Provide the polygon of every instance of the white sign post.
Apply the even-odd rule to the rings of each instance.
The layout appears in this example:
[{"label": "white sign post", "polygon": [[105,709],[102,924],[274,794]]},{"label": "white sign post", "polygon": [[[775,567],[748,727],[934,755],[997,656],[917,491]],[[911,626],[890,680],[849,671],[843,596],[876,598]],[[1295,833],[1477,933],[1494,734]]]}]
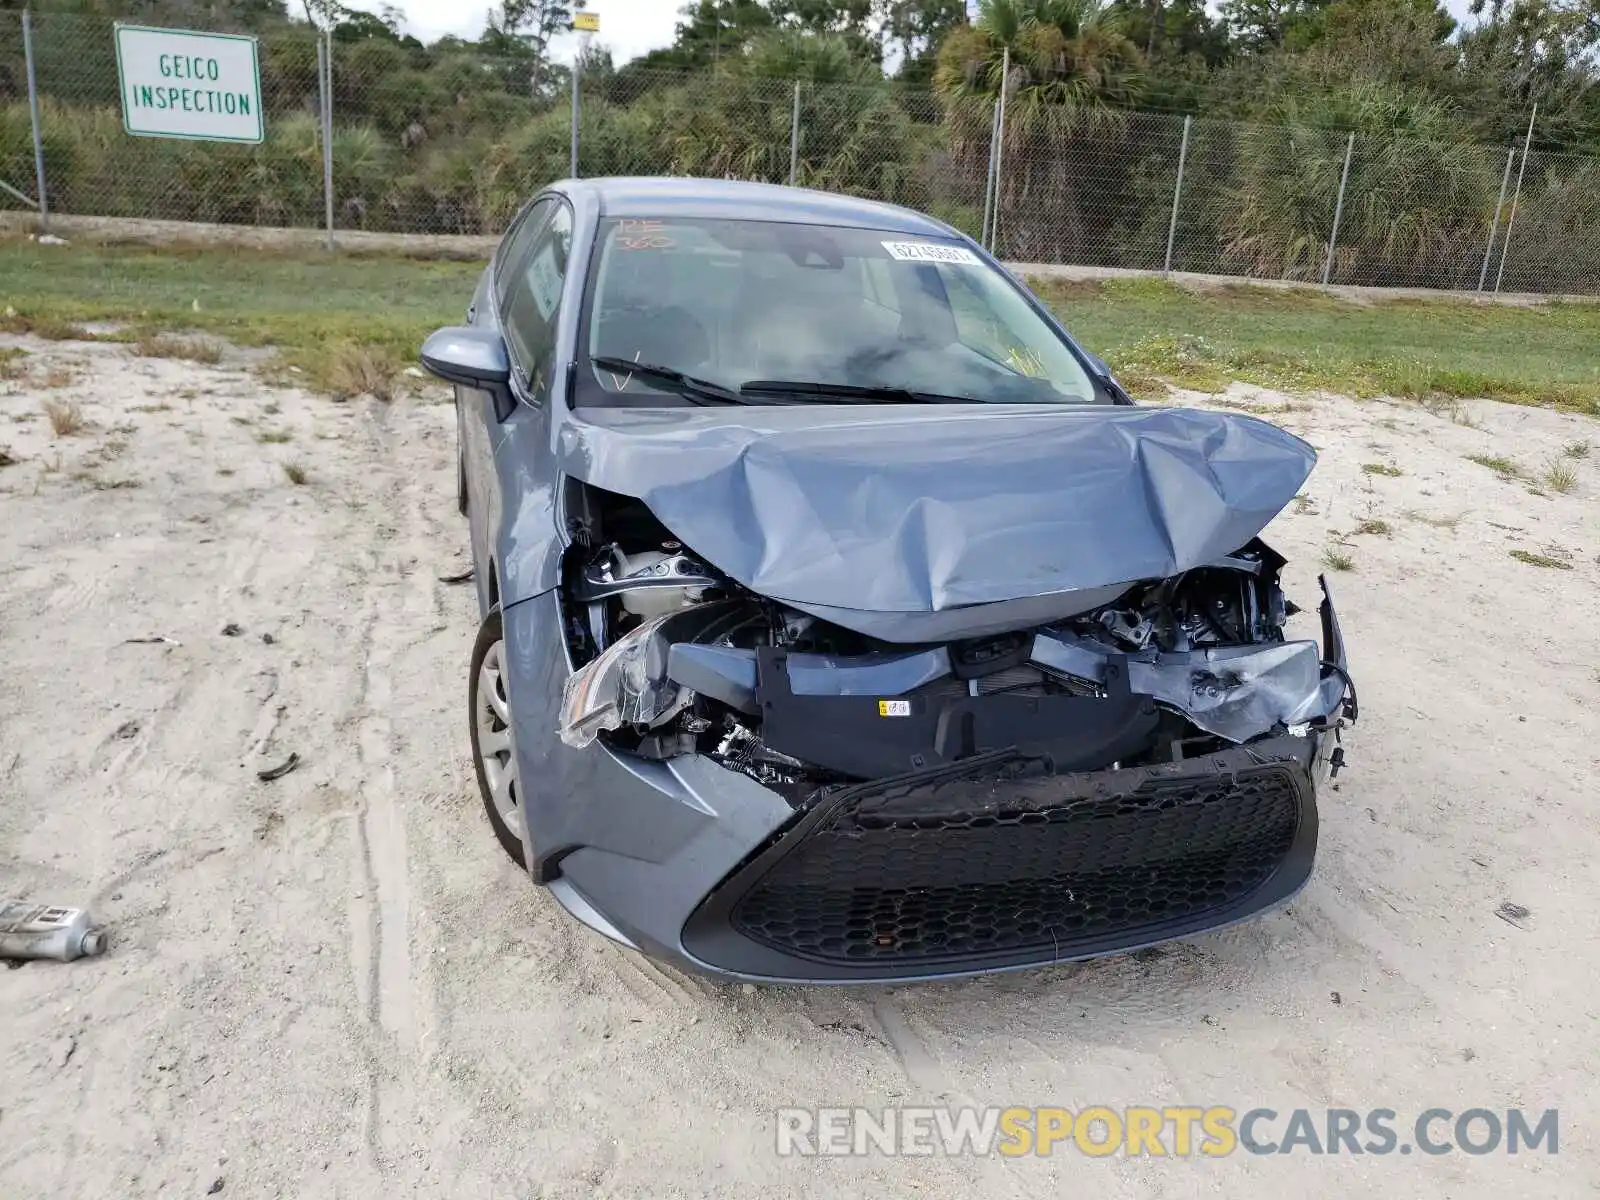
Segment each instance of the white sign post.
[{"label": "white sign post", "polygon": [[120,24],[114,29],[125,127],[130,135],[253,143],[263,141],[264,128],[257,43],[254,37],[203,33]]}]

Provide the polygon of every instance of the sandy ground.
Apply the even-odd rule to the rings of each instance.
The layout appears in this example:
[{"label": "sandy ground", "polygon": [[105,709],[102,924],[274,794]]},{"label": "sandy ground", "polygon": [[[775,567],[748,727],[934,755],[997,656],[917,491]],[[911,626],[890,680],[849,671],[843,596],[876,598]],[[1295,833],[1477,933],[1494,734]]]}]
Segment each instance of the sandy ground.
[{"label": "sandy ground", "polygon": [[[1348,536],[1355,571],[1334,576],[1364,710],[1339,787],[1323,796],[1320,862],[1311,886],[1285,911],[1154,953],[942,986],[841,991],[710,986],[619,949],[578,926],[502,857],[481,814],[466,749],[465,667],[474,625],[470,590],[436,581],[463,566],[463,528],[454,512],[452,414],[437,392],[389,405],[343,404],[261,385],[236,353],[215,368],[132,356],[124,346],[3,340],[31,351],[0,404],[0,591],[0,891],[91,906],[115,938],[103,959],[0,970],[0,1196],[64,1197],[223,1196],[1194,1196],[1591,1196],[1600,1186],[1596,1044],[1600,843],[1590,785],[1600,761],[1600,654],[1593,608],[1600,571],[1600,423],[1531,409],[1469,404],[1476,428],[1409,406],[1320,398],[1275,416],[1324,451],[1302,510],[1285,513],[1268,535],[1291,559],[1290,596],[1314,609],[1316,560],[1336,532],[1379,518],[1393,533]],[[1561,1109],[1559,1156],[1117,1158],[793,1160],[774,1155],[774,1108],[813,1104],[1156,1104],[1394,1108],[1404,1124],[1426,1107]],[[1597,443],[1570,494],[1537,494],[1462,457],[1497,452],[1537,470],[1578,437]],[[41,401],[76,399],[91,424],[78,435],[53,438]],[[293,752],[304,765],[272,784],[254,774]],[[1518,562],[1513,548],[1564,559],[1569,571]],[[1495,915],[1507,900],[1532,910],[1518,925]],[[1274,402],[1241,388],[1231,403]]]}]

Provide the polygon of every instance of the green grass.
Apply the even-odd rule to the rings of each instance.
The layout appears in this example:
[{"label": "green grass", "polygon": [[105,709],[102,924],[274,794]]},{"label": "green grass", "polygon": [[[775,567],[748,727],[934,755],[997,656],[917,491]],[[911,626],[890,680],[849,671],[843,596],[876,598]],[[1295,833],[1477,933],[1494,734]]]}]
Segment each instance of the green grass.
[{"label": "green grass", "polygon": [[134,352],[140,356],[182,359],[212,365],[221,362],[222,348],[215,343],[196,338],[182,338],[163,334],[142,336],[134,345]]},{"label": "green grass", "polygon": [[1400,477],[1404,472],[1400,468],[1392,464],[1378,463],[1365,463],[1361,468],[1364,474],[1391,477]]},{"label": "green grass", "polygon": [[414,362],[422,340],[435,328],[462,321],[482,264],[383,256],[333,256],[295,251],[280,253],[223,248],[45,247],[19,239],[0,240],[0,294],[18,315],[0,318],[0,328],[52,337],[70,336],[86,322],[119,322],[126,326],[111,338],[150,348],[161,333],[211,333],[243,346],[276,346],[281,366],[301,369],[296,381],[321,388],[332,364],[348,361],[350,346],[364,347],[386,361]]},{"label": "green grass", "polygon": [[1525,474],[1523,468],[1514,461],[1504,455],[1474,454],[1463,456],[1469,461],[1494,471],[1504,477],[1511,478],[1522,478]]},{"label": "green grass", "polygon": [[0,319],[0,331],[27,333],[46,340],[74,341],[79,340],[96,340],[96,335],[85,329],[77,322],[59,317],[49,313],[33,315],[24,312],[17,317],[7,316]]},{"label": "green grass", "polygon": [[1557,460],[1551,462],[1546,468],[1541,477],[1541,481],[1548,489],[1564,494],[1573,491],[1577,485],[1578,479],[1576,471],[1564,461]]},{"label": "green grass", "polygon": [[1239,286],[1198,293],[1153,278],[1081,282],[1033,280],[1034,288],[1085,345],[1105,357],[1135,395],[1160,396],[1162,381],[1213,392],[1235,380],[1292,391],[1327,390],[1363,397],[1388,395],[1435,403],[1447,415],[1454,410],[1438,397],[1486,398],[1600,414],[1600,304],[1560,303],[1528,307],[1446,300],[1397,300],[1360,304],[1312,291]]},{"label": "green grass", "polygon": [[[1448,413],[1448,397],[1482,397],[1600,414],[1600,304],[1556,303],[1533,308],[1439,300],[1357,304],[1320,293],[1237,286],[1197,294],[1155,279],[1079,283],[1039,280],[1035,288],[1086,346],[1105,356],[1135,395],[1161,396],[1166,381],[1217,392],[1235,380],[1293,391],[1329,390],[1359,396],[1392,395],[1412,398]],[[14,237],[0,241],[0,294],[18,315],[0,318],[0,328],[52,337],[80,336],[85,322],[120,322],[122,329],[103,338],[149,346],[156,334],[212,334],[244,346],[276,346],[284,379],[347,395],[352,374],[384,380],[394,364],[413,363],[422,340],[433,328],[461,321],[482,264],[372,255],[220,248],[44,247]],[[1277,405],[1243,406],[1268,417],[1287,411]]]},{"label": "green grass", "polygon": [[1532,566],[1549,569],[1573,570],[1571,563],[1559,558],[1520,549],[1514,549],[1508,552],[1512,558]]},{"label": "green grass", "polygon": [[1356,568],[1354,558],[1348,552],[1337,546],[1330,546],[1324,550],[1321,559],[1322,564],[1331,570],[1338,571],[1352,571]]}]

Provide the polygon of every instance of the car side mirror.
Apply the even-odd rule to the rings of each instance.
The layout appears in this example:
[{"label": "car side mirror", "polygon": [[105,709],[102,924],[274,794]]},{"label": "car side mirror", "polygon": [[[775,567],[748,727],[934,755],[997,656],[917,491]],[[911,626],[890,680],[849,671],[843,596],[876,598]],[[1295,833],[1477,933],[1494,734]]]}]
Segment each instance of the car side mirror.
[{"label": "car side mirror", "polygon": [[515,407],[510,388],[510,361],[504,340],[499,333],[465,326],[441,328],[428,337],[420,351],[421,364],[428,372],[449,383],[487,391],[493,397],[498,418],[504,420]]}]

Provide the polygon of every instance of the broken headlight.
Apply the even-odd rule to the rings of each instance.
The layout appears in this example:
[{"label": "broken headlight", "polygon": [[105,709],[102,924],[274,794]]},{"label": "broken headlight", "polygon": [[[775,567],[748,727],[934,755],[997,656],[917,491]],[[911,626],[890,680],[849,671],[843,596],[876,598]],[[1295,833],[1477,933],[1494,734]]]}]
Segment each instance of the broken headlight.
[{"label": "broken headlight", "polygon": [[671,719],[687,707],[694,694],[666,678],[667,657],[671,642],[660,628],[673,617],[671,613],[646,621],[624,635],[567,680],[558,725],[559,738],[574,749],[590,745],[600,733],[626,727],[647,728]]}]

